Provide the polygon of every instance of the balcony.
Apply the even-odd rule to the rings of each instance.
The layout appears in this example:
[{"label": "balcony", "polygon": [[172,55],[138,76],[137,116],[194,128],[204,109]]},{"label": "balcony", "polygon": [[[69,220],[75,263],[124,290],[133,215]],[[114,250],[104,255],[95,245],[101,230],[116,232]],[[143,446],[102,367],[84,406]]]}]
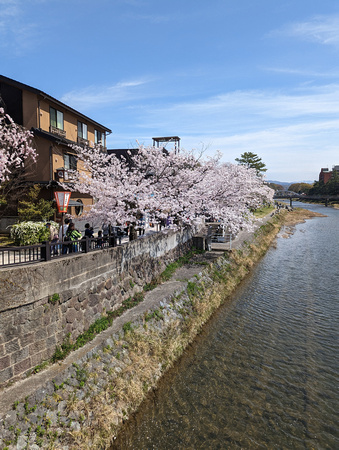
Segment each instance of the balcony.
[{"label": "balcony", "polygon": [[89,146],[89,142],[88,140],[83,138],[79,136],[77,138],[77,143],[82,146]]},{"label": "balcony", "polygon": [[61,168],[56,170],[56,178],[58,181],[62,180],[65,182],[69,182],[74,181],[75,177],[74,173],[73,172],[63,168]]},{"label": "balcony", "polygon": [[66,138],[66,131],[53,126],[50,126],[50,132],[64,138]]}]

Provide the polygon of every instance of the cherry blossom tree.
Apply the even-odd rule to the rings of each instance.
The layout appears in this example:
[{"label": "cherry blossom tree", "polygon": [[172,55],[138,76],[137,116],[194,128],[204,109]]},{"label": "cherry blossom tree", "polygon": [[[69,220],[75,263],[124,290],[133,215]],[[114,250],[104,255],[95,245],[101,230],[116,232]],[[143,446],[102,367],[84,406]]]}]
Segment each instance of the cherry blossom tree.
[{"label": "cherry blossom tree", "polygon": [[12,208],[15,209],[16,201],[22,194],[23,189],[27,187],[27,178],[34,172],[37,155],[32,142],[33,134],[29,131],[14,122],[9,115],[5,114],[4,109],[0,107],[0,196],[1,216],[9,213],[13,213]]},{"label": "cherry blossom tree", "polygon": [[33,133],[16,124],[9,115],[5,114],[4,109],[0,107],[0,183],[1,183],[8,179],[11,173],[16,169],[20,167],[24,167],[25,162],[30,158],[34,161],[36,161],[36,151],[32,144]]},{"label": "cherry blossom tree", "polygon": [[81,170],[74,174],[75,180],[72,189],[92,195],[95,200],[94,204],[88,214],[88,218],[97,219],[114,224],[129,221],[134,222],[139,215],[147,214],[153,219],[162,219],[170,215],[177,222],[192,224],[197,217],[212,217],[233,232],[237,232],[242,227],[251,227],[252,218],[250,210],[256,208],[265,201],[272,201],[273,191],[265,185],[262,178],[257,176],[256,171],[243,166],[221,163],[221,153],[204,159],[202,154],[181,150],[179,154],[162,150],[158,148],[140,146],[137,153],[129,158],[129,163],[125,160],[103,153],[99,147],[91,148],[73,147],[78,154]]},{"label": "cherry blossom tree", "polygon": [[114,155],[109,155],[103,151],[99,145],[92,148],[73,145],[72,148],[77,154],[79,171],[70,171],[72,174],[72,184],[64,183],[61,185],[66,189],[83,193],[87,193],[93,197],[94,203],[85,216],[90,220],[99,220],[103,223],[115,225],[124,223],[127,221],[134,222],[140,211],[139,203],[141,199],[141,195],[145,192],[148,184],[147,178],[134,167],[129,165],[125,159],[119,159]]}]

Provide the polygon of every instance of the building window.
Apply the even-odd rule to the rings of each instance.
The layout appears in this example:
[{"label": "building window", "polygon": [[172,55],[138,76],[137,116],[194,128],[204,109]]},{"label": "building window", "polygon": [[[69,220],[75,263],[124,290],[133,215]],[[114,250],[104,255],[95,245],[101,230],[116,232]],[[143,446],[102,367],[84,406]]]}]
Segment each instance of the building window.
[{"label": "building window", "polygon": [[105,133],[103,133],[97,130],[95,130],[95,144],[99,145],[103,145],[101,146],[105,147]]},{"label": "building window", "polygon": [[77,170],[77,159],[75,155],[66,153],[65,155],[64,153],[64,169],[67,170]]},{"label": "building window", "polygon": [[76,206],[75,207],[75,213],[77,216],[81,216],[83,213],[83,204],[82,200],[79,199],[75,201],[80,205]]},{"label": "building window", "polygon": [[87,129],[87,125],[86,124],[79,121],[78,122],[78,137],[79,137],[86,140],[88,139]]},{"label": "building window", "polygon": [[62,130],[64,129],[64,123],[63,112],[62,112],[51,107],[50,108],[50,123],[51,127],[53,127]]}]

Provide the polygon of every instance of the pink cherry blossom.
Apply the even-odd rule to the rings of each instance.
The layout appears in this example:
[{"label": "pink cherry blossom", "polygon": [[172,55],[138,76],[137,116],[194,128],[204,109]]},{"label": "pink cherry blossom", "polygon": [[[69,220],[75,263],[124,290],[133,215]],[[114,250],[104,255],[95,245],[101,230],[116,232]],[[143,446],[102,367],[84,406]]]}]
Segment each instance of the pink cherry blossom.
[{"label": "pink cherry blossom", "polygon": [[33,133],[16,124],[9,115],[5,113],[3,108],[0,108],[0,183],[1,183],[8,179],[13,169],[24,166],[26,160],[29,158],[36,162],[36,151],[32,144]]},{"label": "pink cherry blossom", "polygon": [[129,156],[130,163],[113,155],[108,155],[98,147],[93,148],[73,146],[78,155],[79,162],[78,166],[84,169],[74,173],[74,184],[63,186],[79,192],[89,194],[94,198],[94,203],[87,215],[88,219],[99,220],[105,223],[122,224],[128,221],[134,222],[141,215],[147,215],[154,221],[170,216],[177,223],[193,224],[199,218],[212,218],[226,226],[228,230],[235,233],[241,228],[250,228],[252,223],[251,210],[256,208],[264,202],[270,202],[273,198],[273,191],[265,185],[264,180],[256,174],[255,170],[229,163],[222,163],[220,152],[213,157],[203,158],[203,154],[196,155],[193,151],[168,152],[154,147],[139,146],[138,153]]}]

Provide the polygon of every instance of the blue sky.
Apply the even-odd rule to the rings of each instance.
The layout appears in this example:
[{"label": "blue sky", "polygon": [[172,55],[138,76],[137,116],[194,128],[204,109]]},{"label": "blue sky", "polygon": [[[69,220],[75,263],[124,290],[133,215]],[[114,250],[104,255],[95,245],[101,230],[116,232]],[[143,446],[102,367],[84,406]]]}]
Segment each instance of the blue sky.
[{"label": "blue sky", "polygon": [[152,144],[152,137],[178,135],[184,148],[205,149],[206,154],[214,154],[218,149],[222,152],[224,161],[232,162],[247,150],[259,155],[268,167],[266,179],[284,181],[316,180],[321,168],[339,164],[339,0],[44,0],[0,0],[0,73],[46,92],[113,130],[107,141],[109,148],[128,148],[136,146],[136,141],[146,145]]}]

